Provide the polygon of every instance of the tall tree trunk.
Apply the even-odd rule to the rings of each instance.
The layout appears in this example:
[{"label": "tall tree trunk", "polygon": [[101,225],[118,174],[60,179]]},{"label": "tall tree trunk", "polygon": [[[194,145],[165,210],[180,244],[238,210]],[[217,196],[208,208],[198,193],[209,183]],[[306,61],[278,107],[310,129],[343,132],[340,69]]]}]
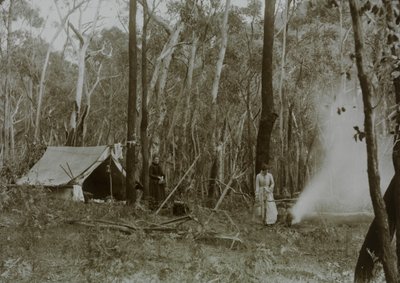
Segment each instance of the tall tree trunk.
[{"label": "tall tree trunk", "polygon": [[[399,144],[400,136],[400,112],[398,109],[397,111],[394,140],[394,144],[393,148],[392,157],[395,173],[395,180],[400,181],[400,142]],[[394,17],[394,13],[392,5],[392,1],[388,0],[382,0],[386,11],[386,23],[389,37],[399,33],[400,29],[396,23],[400,18],[398,14],[396,20]],[[397,183],[395,197],[396,195],[396,217],[395,215],[396,223],[396,227],[400,227],[400,184],[398,181]],[[393,85],[395,96],[396,105],[400,105],[400,76],[393,79]],[[400,259],[400,228],[396,229],[396,248],[397,258]],[[398,57],[399,53],[397,48],[398,40],[393,42],[387,42],[390,46],[391,52],[392,55]],[[398,259],[398,272],[400,272],[400,263]],[[400,66],[397,66],[395,71],[400,71]]]},{"label": "tall tree trunk", "polygon": [[[141,142],[142,164],[142,180],[144,195],[145,200],[149,195],[149,152],[148,127],[148,120],[147,97],[148,93],[147,82],[147,32],[148,20],[147,13],[143,13],[143,22],[142,45],[142,56],[141,60],[142,66],[142,99],[141,103],[142,113],[140,129],[141,133]],[[144,10],[147,10],[147,1],[143,1],[143,6]]]},{"label": "tall tree trunk", "polygon": [[129,13],[129,87],[128,110],[128,122],[127,138],[126,179],[126,194],[128,202],[133,205],[136,201],[135,182],[135,177],[136,157],[135,153],[136,135],[136,111],[137,89],[137,62],[136,29],[136,14],[137,6],[136,0],[130,0]]},{"label": "tall tree trunk", "polygon": [[155,126],[154,131],[151,135],[151,143],[152,153],[159,153],[161,131],[167,111],[166,106],[165,98],[163,93],[166,85],[169,68],[170,63],[178,41],[180,33],[183,28],[183,24],[179,22],[176,26],[171,35],[167,43],[165,44],[161,53],[157,59],[150,84],[149,90],[148,101],[152,98],[156,101],[156,112],[158,115],[158,121]]},{"label": "tall tree trunk", "polygon": [[[360,250],[359,255],[356,266],[355,271],[354,281],[362,283],[366,282],[370,282],[373,278],[374,271],[376,259],[371,256],[372,254],[380,260],[383,255],[382,249],[381,242],[376,239],[380,239],[380,232],[378,228],[378,224],[377,217],[375,217],[369,228],[367,233],[363,244]],[[399,187],[399,178],[393,177],[385,193],[384,198],[386,209],[388,216],[390,238],[391,237],[392,239],[395,231],[396,223],[396,213],[397,209],[396,204],[396,199],[397,191]]]},{"label": "tall tree trunk", "polygon": [[[294,105],[289,103],[288,108],[288,115],[286,141],[285,147],[286,163],[286,175],[287,181],[286,179],[286,184],[289,188],[287,189],[290,191],[283,191],[283,193],[287,193],[290,192],[291,197],[293,197],[295,188],[294,187],[293,174],[294,168],[293,164],[295,164],[292,159],[292,155],[290,149],[292,146],[292,124],[293,118],[292,120],[293,109]],[[291,147],[288,146],[290,145]]]},{"label": "tall tree trunk", "polygon": [[219,141],[218,134],[217,119],[218,105],[217,101],[218,95],[219,85],[222,69],[224,59],[227,45],[228,33],[228,19],[230,4],[231,0],[226,0],[225,8],[221,30],[221,45],[216,65],[216,69],[211,92],[212,102],[212,109],[211,107],[212,114],[211,123],[213,123],[214,127],[212,138],[213,154],[214,155],[210,175],[210,180],[208,191],[208,197],[209,205],[212,205],[212,200],[214,195],[215,187],[215,180],[221,173],[219,175],[221,165],[219,161],[220,161],[219,155],[222,150],[223,142],[222,143]]},{"label": "tall tree trunk", "polygon": [[[80,42],[80,47],[78,51],[78,77],[76,85],[76,91],[75,100],[73,104],[73,110],[71,114],[70,123],[70,128],[68,134],[66,145],[73,146],[82,146],[84,142],[84,138],[85,120],[88,114],[90,106],[89,104],[82,105],[82,99],[84,95],[84,87],[86,67],[86,54],[90,43],[94,35],[98,20],[99,16],[100,7],[103,0],[98,0],[98,3],[94,17],[92,27],[90,34],[86,37],[71,24],[73,23],[69,23],[69,25],[78,38]],[[84,102],[91,100],[88,97],[89,94],[86,93],[85,96],[86,101]]]},{"label": "tall tree trunk", "polygon": [[184,121],[183,125],[184,143],[185,145],[189,145],[188,140],[190,136],[190,131],[188,130],[190,122],[190,117],[191,109],[193,109],[191,106],[191,97],[192,81],[194,68],[197,49],[198,41],[198,37],[193,32],[192,39],[192,43],[190,55],[188,65],[187,75],[186,90],[186,103],[184,111]]},{"label": "tall tree trunk", "polygon": [[286,48],[286,37],[288,24],[288,13],[291,0],[286,1],[286,5],[284,13],[284,23],[283,32],[282,47],[281,66],[281,70],[279,85],[280,112],[279,115],[279,128],[281,144],[280,163],[280,188],[278,186],[278,191],[280,189],[281,193],[288,184],[287,179],[289,175],[289,166],[287,165],[289,158],[288,153],[286,149],[288,143],[285,143],[284,124],[285,116],[284,114],[286,106],[286,101],[284,97],[283,90],[284,81],[285,75],[285,70]]},{"label": "tall tree trunk", "polygon": [[223,20],[221,30],[221,45],[218,57],[216,66],[216,70],[212,87],[211,96],[212,94],[213,104],[216,104],[218,95],[219,83],[222,70],[223,62],[224,61],[227,44],[228,36],[228,17],[230,5],[231,0],[226,0],[226,2]]},{"label": "tall tree trunk", "polygon": [[10,141],[11,141],[10,137],[11,127],[11,107],[10,103],[11,85],[10,81],[11,77],[11,60],[12,38],[12,23],[14,4],[14,0],[10,0],[8,12],[7,25],[7,37],[6,44],[7,42],[6,61],[6,72],[4,94],[4,99],[3,101],[4,105],[3,128],[2,134],[3,148],[3,152],[2,156],[4,160],[0,163],[2,164],[10,158],[10,154],[11,150],[10,149],[11,145]]},{"label": "tall tree trunk", "polygon": [[78,127],[79,121],[83,113],[81,113],[81,104],[83,93],[84,80],[86,64],[85,63],[86,52],[90,41],[85,41],[81,46],[78,56],[78,77],[76,85],[76,93],[75,100],[73,106],[73,111],[71,115],[70,124],[70,130],[68,139],[67,144],[70,146],[77,146],[79,137],[78,136]]},{"label": "tall tree trunk", "polygon": [[259,124],[259,128],[257,137],[256,154],[256,163],[255,167],[256,173],[260,171],[262,163],[269,162],[270,156],[270,142],[272,130],[277,117],[277,114],[273,112],[274,107],[273,98],[273,52],[274,30],[274,22],[275,0],[265,0],[264,25],[263,57],[262,62],[262,78],[261,101],[262,103],[261,116]]},{"label": "tall tree trunk", "polygon": [[[393,153],[392,155],[395,174],[384,195],[384,199],[388,216],[390,237],[393,238],[396,229],[396,248],[397,258],[400,259],[400,246],[399,242],[400,238],[399,234],[400,230],[395,228],[400,226],[400,202],[399,198],[400,194],[400,144],[397,142],[400,137],[399,121],[400,117],[398,112],[396,122]],[[356,267],[355,276],[356,281],[361,282],[370,281],[373,275],[373,271],[375,266],[375,262],[373,258],[371,258],[371,253],[375,255],[380,259],[382,258],[382,248],[376,241],[378,228],[376,217],[370,226],[361,249]],[[386,20],[389,32],[392,32],[394,28],[398,27],[392,23],[394,23],[392,6],[390,1],[383,0],[386,12]],[[400,104],[400,77],[393,79],[393,85],[395,92],[395,96],[396,104]],[[392,45],[391,50],[392,55],[396,55],[397,51]],[[399,260],[397,264],[399,271]]]},{"label": "tall tree trunk", "polygon": [[397,282],[398,276],[396,260],[396,256],[391,246],[391,239],[389,231],[388,215],[387,214],[385,204],[381,195],[380,188],[380,177],[378,168],[377,149],[374,125],[373,121],[372,92],[368,77],[364,70],[364,66],[363,57],[364,47],[362,31],[359,14],[359,0],[349,0],[351,14],[354,34],[356,63],[358,72],[358,76],[362,92],[364,108],[364,124],[366,137],[367,155],[368,178],[370,193],[379,235],[378,241],[382,248],[382,262],[387,282]]}]

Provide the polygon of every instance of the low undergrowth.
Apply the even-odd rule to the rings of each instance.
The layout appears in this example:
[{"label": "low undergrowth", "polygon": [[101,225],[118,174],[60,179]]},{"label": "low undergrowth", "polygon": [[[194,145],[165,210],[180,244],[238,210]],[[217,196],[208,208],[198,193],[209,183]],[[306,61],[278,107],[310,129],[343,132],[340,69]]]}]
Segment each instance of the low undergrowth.
[{"label": "low undergrowth", "polygon": [[[215,213],[208,209],[200,206],[192,207],[192,221],[172,225],[176,230],[168,232],[141,229],[174,218],[165,210],[162,216],[154,215],[151,211],[135,210],[131,207],[115,203],[107,204],[86,204],[60,200],[43,188],[0,188],[0,244],[2,248],[0,255],[0,282],[195,282],[352,282],[353,270],[356,260],[368,223],[352,224],[331,224],[324,222],[303,223],[295,227],[287,227],[282,222],[272,227],[265,227],[251,221],[251,212],[243,207]],[[70,220],[89,220],[98,219],[127,224],[138,229],[128,233],[99,226],[88,227],[80,225],[71,224]],[[234,236],[241,240],[234,243],[229,236]]]}]

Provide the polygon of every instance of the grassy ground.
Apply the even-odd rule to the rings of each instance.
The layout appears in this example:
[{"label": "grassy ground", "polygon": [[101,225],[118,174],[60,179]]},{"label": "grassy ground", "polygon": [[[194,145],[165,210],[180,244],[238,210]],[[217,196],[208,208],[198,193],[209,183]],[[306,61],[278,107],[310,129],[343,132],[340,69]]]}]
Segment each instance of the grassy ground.
[{"label": "grassy ground", "polygon": [[[178,225],[164,225],[177,230],[170,232],[137,230],[131,233],[125,233],[112,229],[103,228],[97,225],[93,227],[71,224],[70,220],[83,220],[100,219],[129,224],[136,227],[160,227],[153,224],[173,218],[168,211],[164,211],[162,216],[155,216],[147,211],[135,211],[130,207],[114,204],[82,204],[59,200],[43,190],[35,189],[0,189],[0,282],[352,282],[354,268],[358,252],[369,224],[365,223],[354,223],[340,224],[323,220],[303,223],[287,228],[282,222],[272,227],[264,227],[251,221],[251,213],[245,207],[238,207],[233,211],[211,215],[210,210],[194,205],[191,213],[197,220]],[[235,242],[232,246],[232,240],[223,238],[223,236],[235,236],[243,242]]]}]

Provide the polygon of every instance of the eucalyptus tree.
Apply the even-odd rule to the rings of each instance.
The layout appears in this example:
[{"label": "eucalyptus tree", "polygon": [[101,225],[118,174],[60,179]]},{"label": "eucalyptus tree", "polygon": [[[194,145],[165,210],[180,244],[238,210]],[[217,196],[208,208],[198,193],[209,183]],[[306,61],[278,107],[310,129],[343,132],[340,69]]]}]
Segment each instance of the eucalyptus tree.
[{"label": "eucalyptus tree", "polygon": [[370,192],[378,229],[379,236],[379,241],[382,248],[382,255],[381,259],[385,273],[387,282],[398,282],[398,273],[395,258],[395,254],[391,247],[391,241],[390,237],[387,213],[380,189],[380,178],[378,166],[377,149],[373,117],[372,94],[372,87],[367,73],[365,67],[363,33],[360,17],[360,5],[358,0],[349,0],[352,19],[355,44],[355,55],[359,79],[363,97],[365,121],[364,122],[367,150],[368,177]]},{"label": "eucalyptus tree", "polygon": [[[91,27],[88,34],[85,34],[79,22],[79,26],[77,27],[71,22],[67,23],[69,27],[75,35],[79,43],[79,48],[73,44],[77,57],[78,71],[78,75],[76,83],[76,87],[75,100],[73,104],[66,144],[72,146],[84,145],[84,136],[86,128],[86,119],[90,109],[90,97],[92,93],[88,91],[84,91],[86,64],[86,59],[89,46],[92,39],[95,35],[102,0],[98,0]],[[97,80],[92,87],[93,91],[99,82]],[[98,77],[100,77],[101,65],[98,68]],[[82,11],[80,11],[80,17],[82,17]],[[66,34],[70,37],[69,33]],[[71,42],[75,42],[72,39]]]},{"label": "eucalyptus tree", "polygon": [[[223,19],[221,25],[221,38],[220,47],[217,59],[213,82],[211,91],[212,105],[211,123],[214,124],[212,136],[213,158],[210,175],[210,181],[208,191],[208,196],[211,202],[214,195],[214,192],[216,188],[216,180],[224,182],[224,157],[225,121],[223,127],[221,131],[215,126],[218,125],[217,121],[219,120],[218,113],[218,105],[217,100],[218,96],[221,73],[228,41],[228,18],[230,6],[230,0],[226,0],[224,13],[223,14]],[[218,135],[219,131],[221,133]]]},{"label": "eucalyptus tree", "polygon": [[255,169],[257,173],[260,169],[263,162],[268,163],[270,160],[270,141],[273,128],[277,115],[274,111],[273,84],[273,46],[274,40],[275,0],[267,1],[265,1],[264,22],[263,56],[262,61],[262,77],[261,100],[261,115],[258,130],[256,152],[256,160]]},{"label": "eucalyptus tree", "polygon": [[[393,125],[389,125],[393,130],[391,131],[394,135],[392,158],[395,173],[383,197],[384,203],[379,203],[381,210],[375,217],[369,228],[360,251],[355,271],[355,282],[368,282],[373,280],[374,272],[377,262],[381,262],[384,267],[386,280],[394,282],[398,277],[399,272],[400,244],[399,238],[400,234],[400,212],[399,208],[400,202],[399,194],[400,182],[400,176],[399,145],[398,141],[399,137],[400,117],[398,107],[400,102],[399,41],[400,30],[398,24],[400,16],[394,12],[400,8],[400,7],[391,1],[382,0],[381,3],[377,2],[366,2],[362,6],[357,2],[353,3],[353,9],[358,9],[361,15],[366,15],[367,17],[364,21],[368,21],[371,31],[369,34],[376,34],[375,38],[380,39],[375,42],[375,48],[377,51],[372,61],[373,69],[372,74],[376,74],[379,79],[379,86],[373,85],[372,90],[379,91],[395,94],[391,97],[386,95],[383,99],[385,103],[389,102],[395,104],[395,110],[383,119],[391,119]],[[389,244],[394,236],[396,232],[396,244],[397,262],[392,249],[393,245]],[[374,203],[381,200],[375,196],[371,192],[371,198]],[[385,218],[387,212],[387,219],[382,219],[382,214]],[[352,16],[354,19],[354,14],[352,11]],[[375,255],[375,259],[371,254]]]},{"label": "eucalyptus tree", "polygon": [[[148,92],[147,83],[147,36],[148,36],[147,32],[149,19],[148,15],[144,11],[143,16],[143,23],[142,42],[141,65],[142,90],[141,107],[141,115],[140,134],[141,144],[142,164],[141,179],[143,186],[143,190],[145,198],[149,195],[149,152],[148,129],[148,115],[147,98]],[[144,10],[147,10],[147,1],[145,0],[142,5]]]},{"label": "eucalyptus tree", "polygon": [[[0,142],[0,166],[5,159],[11,160],[15,155],[16,146],[15,135],[15,126],[18,122],[15,118],[20,110],[21,102],[26,100],[24,95],[21,98],[21,92],[23,80],[31,78],[28,76],[24,77],[17,70],[19,65],[13,63],[21,54],[17,53],[21,48],[16,48],[28,41],[33,42],[31,31],[24,29],[18,30],[14,30],[13,23],[18,21],[29,24],[31,29],[40,28],[43,24],[43,20],[39,15],[38,10],[33,8],[27,1],[19,1],[9,0],[3,2],[0,6],[2,13],[1,13],[4,24],[0,26],[0,37],[6,39],[4,43],[0,38],[0,57],[1,63],[0,72],[2,75],[0,81],[3,86],[0,91],[2,99],[2,105],[0,108],[2,127]],[[28,59],[23,62],[28,62]]]},{"label": "eucalyptus tree", "polygon": [[135,181],[136,154],[135,151],[137,141],[136,132],[136,120],[137,116],[136,112],[137,90],[137,50],[136,21],[137,5],[136,0],[130,0],[129,5],[129,44],[128,48],[129,52],[129,87],[128,102],[127,137],[127,143],[126,166],[126,196],[129,203],[134,204],[136,200]]}]

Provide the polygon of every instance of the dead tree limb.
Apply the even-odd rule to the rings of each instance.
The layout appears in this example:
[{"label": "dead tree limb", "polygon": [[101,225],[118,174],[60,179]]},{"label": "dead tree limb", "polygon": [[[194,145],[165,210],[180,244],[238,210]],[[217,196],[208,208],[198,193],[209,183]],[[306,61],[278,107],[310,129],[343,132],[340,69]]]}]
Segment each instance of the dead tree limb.
[{"label": "dead tree limb", "polygon": [[170,193],[164,201],[160,206],[155,213],[156,216],[162,208],[170,198],[173,195],[187,175],[196,163],[200,156],[200,153],[193,162],[192,164],[182,177],[178,183],[175,187]]}]

